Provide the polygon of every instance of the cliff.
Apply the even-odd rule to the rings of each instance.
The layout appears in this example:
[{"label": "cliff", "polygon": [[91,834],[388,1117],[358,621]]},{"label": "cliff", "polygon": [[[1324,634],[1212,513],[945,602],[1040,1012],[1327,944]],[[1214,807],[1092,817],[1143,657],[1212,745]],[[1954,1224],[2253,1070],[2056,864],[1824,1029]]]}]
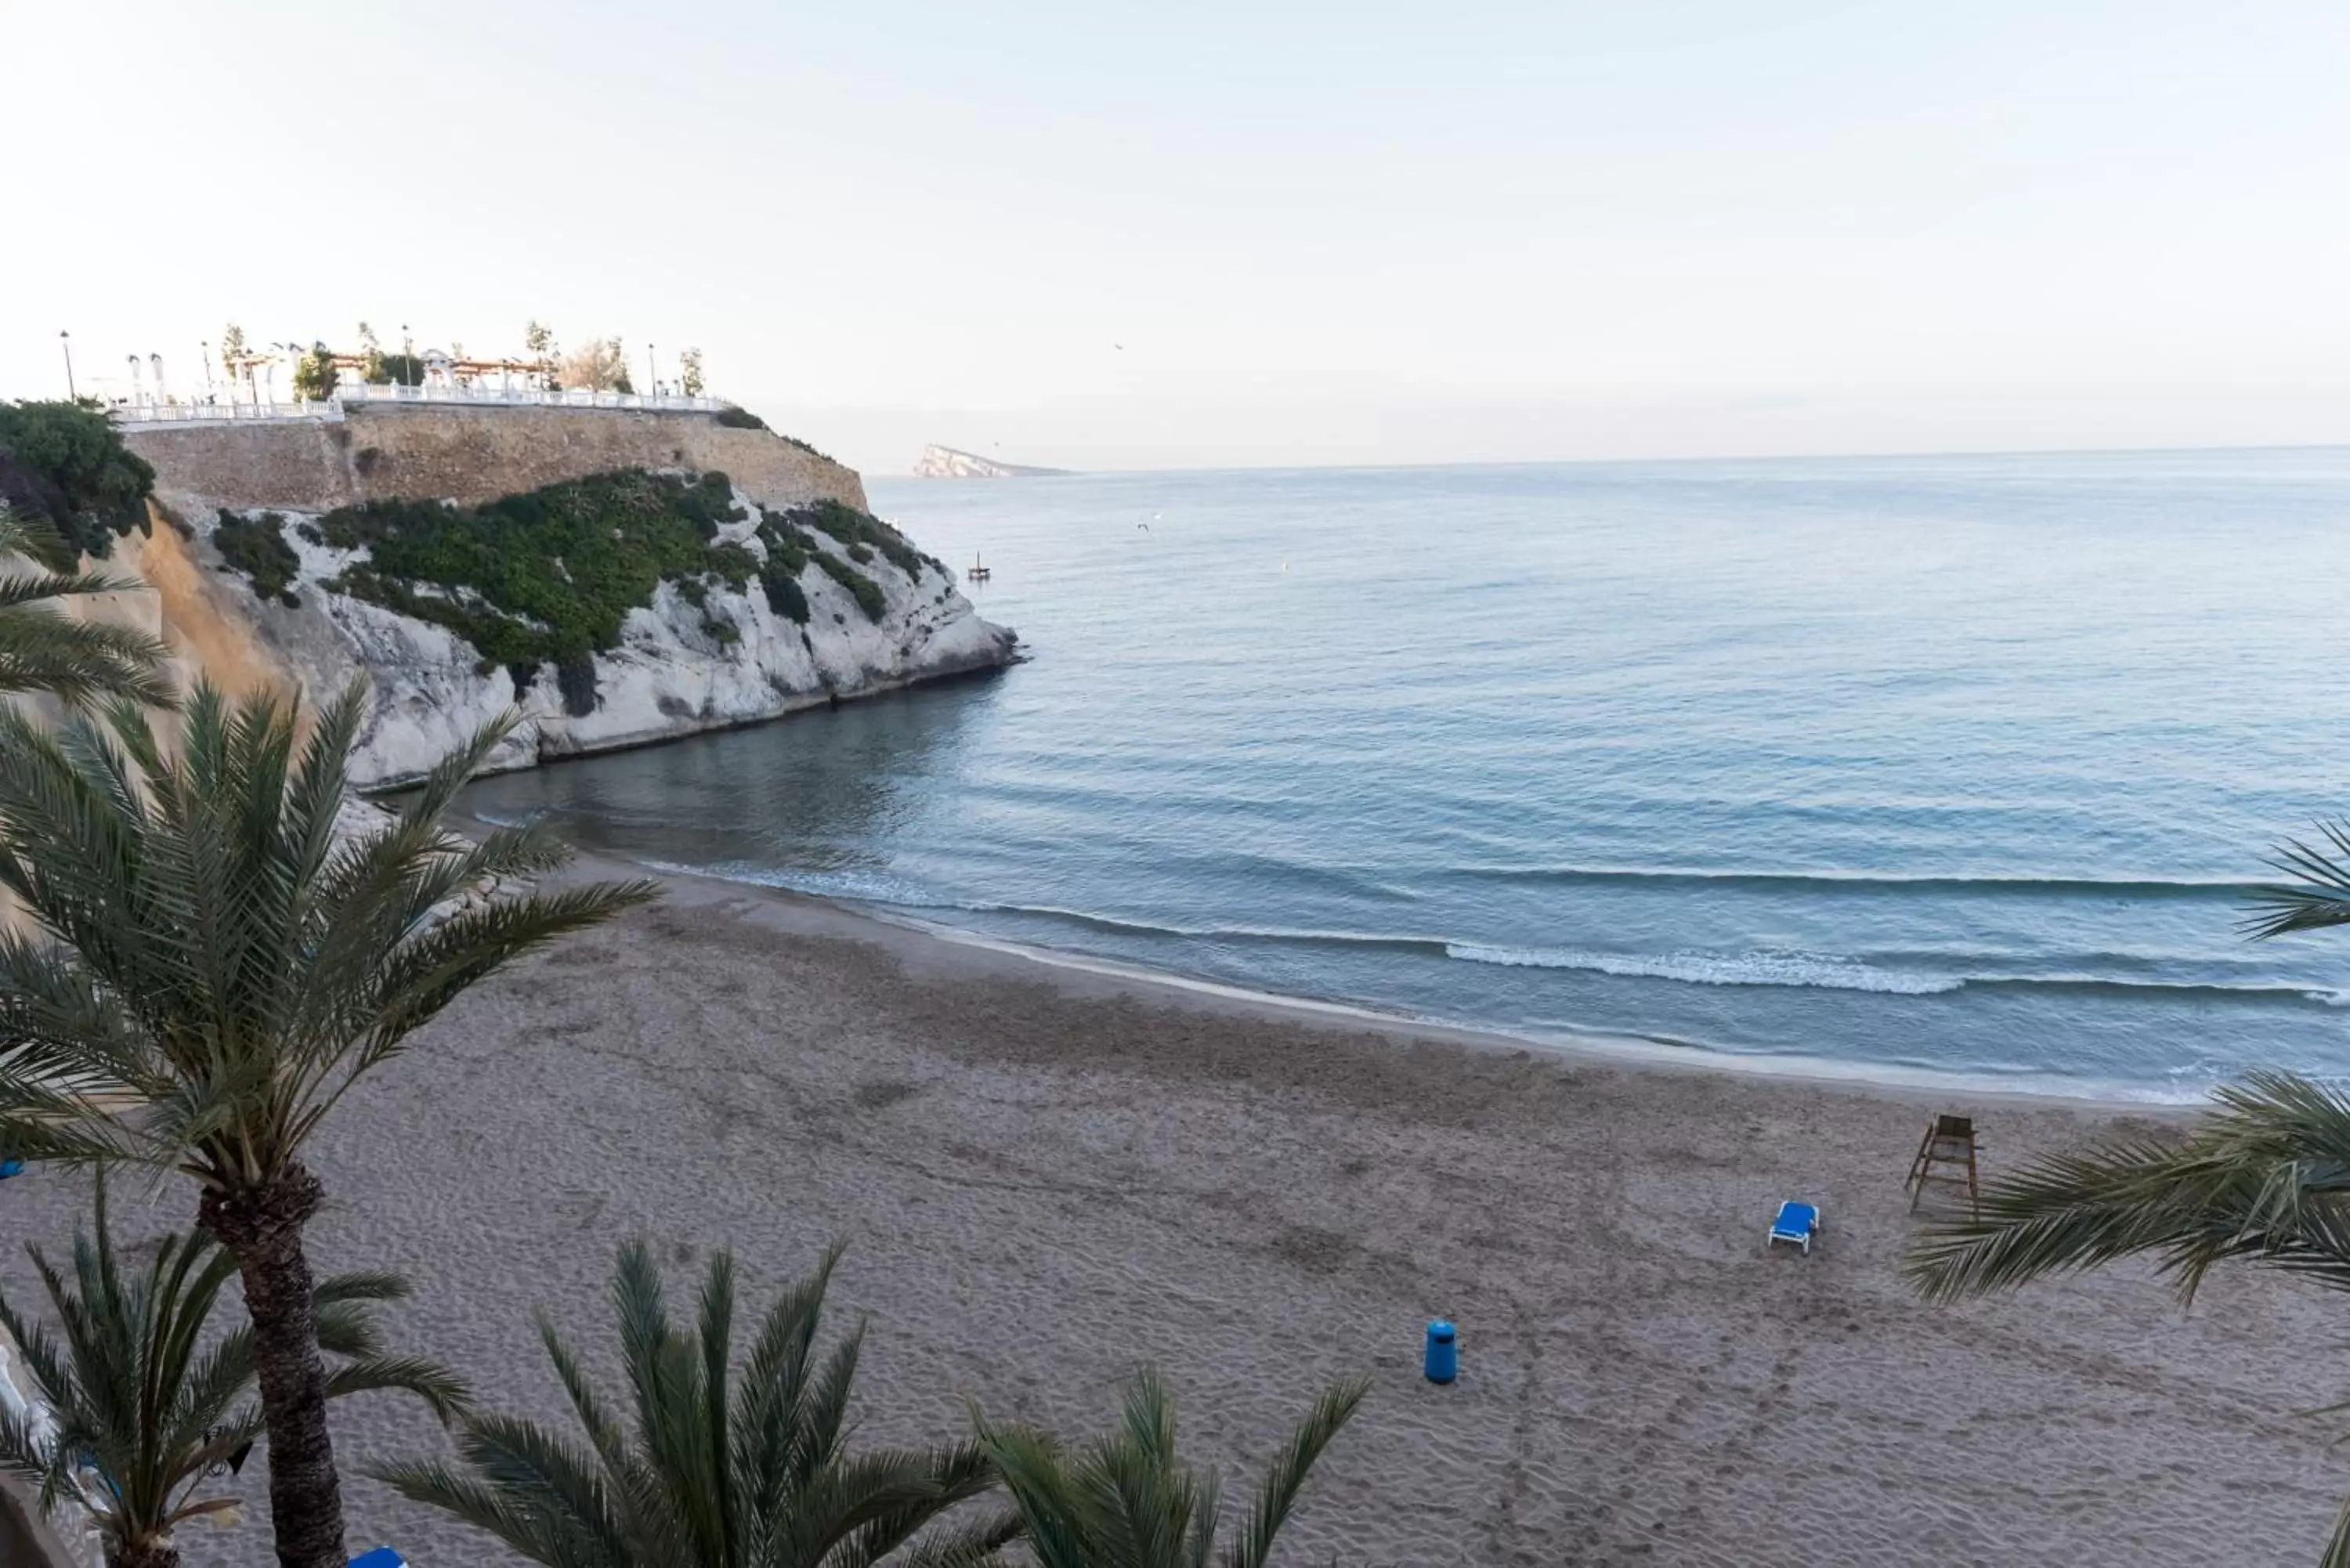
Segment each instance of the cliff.
[{"label": "cliff", "polygon": [[707,414],[426,406],[352,409],[346,420],[129,430],[125,441],[155,467],[156,529],[121,539],[110,566],[146,580],[165,636],[182,659],[231,690],[276,683],[314,701],[365,673],[375,698],[353,770],[360,787],[388,787],[416,777],[459,739],[512,705],[526,722],[492,764],[505,769],[774,718],[797,710],[1011,662],[1015,634],[980,619],[944,567],[865,512],[856,473],[769,431],[725,427]]},{"label": "cliff", "polygon": [[938,478],[1000,478],[1060,475],[1071,471],[1052,468],[1010,464],[951,448],[934,444],[925,447],[912,472],[913,477]]}]

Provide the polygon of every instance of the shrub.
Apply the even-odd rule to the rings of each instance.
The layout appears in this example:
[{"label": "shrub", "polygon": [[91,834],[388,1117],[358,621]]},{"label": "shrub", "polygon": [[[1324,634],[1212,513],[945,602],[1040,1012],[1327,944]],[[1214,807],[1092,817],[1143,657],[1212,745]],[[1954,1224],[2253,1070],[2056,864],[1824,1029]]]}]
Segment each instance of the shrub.
[{"label": "shrub", "polygon": [[802,626],[809,620],[810,607],[805,593],[796,579],[796,573],[787,573],[779,566],[771,566],[761,574],[761,583],[770,607],[773,612]]},{"label": "shrub", "polygon": [[784,515],[788,521],[822,531],[841,543],[854,560],[869,560],[869,555],[858,556],[859,545],[879,552],[910,578],[920,578],[925,559],[899,531],[868,514],[830,498],[793,509]]},{"label": "shrub", "polygon": [[418,357],[409,354],[369,356],[368,369],[369,380],[411,387],[422,386],[425,374],[424,362]]},{"label": "shrub", "polygon": [[886,612],[886,597],[879,585],[845,561],[826,552],[817,552],[813,558],[816,565],[849,592],[870,622],[879,623]]},{"label": "shrub", "polygon": [[575,717],[585,717],[592,713],[598,705],[598,685],[592,653],[582,650],[567,656],[556,663],[557,681],[567,714]]},{"label": "shrub", "polygon": [[[36,500],[52,525],[77,550],[100,558],[109,554],[113,538],[137,528],[145,533],[151,525],[145,504],[153,487],[154,469],[124,446],[119,431],[93,401],[28,400],[0,404],[0,451],[30,476],[26,483],[10,486],[12,501]],[[27,497],[14,494],[21,487]]]},{"label": "shrub", "polygon": [[767,548],[769,563],[783,566],[790,576],[796,577],[818,548],[813,537],[784,514],[762,508],[758,536]]},{"label": "shrub", "polygon": [[338,590],[450,628],[494,663],[540,663],[616,648],[629,610],[650,605],[661,581],[676,581],[690,602],[702,603],[710,573],[748,585],[751,554],[737,545],[710,545],[719,519],[736,513],[724,475],[692,480],[627,471],[558,484],[470,508],[434,502],[375,502],[330,513],[318,525],[328,542],[340,548],[368,547],[369,560],[348,568],[333,586]]},{"label": "shrub", "polygon": [[289,591],[300,570],[299,556],[284,539],[285,517],[272,511],[248,520],[222,510],[213,538],[226,567],[244,573],[257,596],[265,599],[277,598],[290,607],[299,604],[298,597]]},{"label": "shrub", "polygon": [[743,521],[744,514],[733,501],[731,481],[723,472],[714,472],[703,474],[678,499],[679,509],[693,523],[705,542],[714,539],[722,524]]},{"label": "shrub", "polygon": [[760,563],[749,550],[738,545],[720,544],[711,547],[708,556],[710,570],[735,589],[743,589],[760,570]]},{"label": "shrub", "polygon": [[762,418],[737,405],[729,405],[720,410],[713,417],[718,424],[732,428],[766,430],[770,428]]}]

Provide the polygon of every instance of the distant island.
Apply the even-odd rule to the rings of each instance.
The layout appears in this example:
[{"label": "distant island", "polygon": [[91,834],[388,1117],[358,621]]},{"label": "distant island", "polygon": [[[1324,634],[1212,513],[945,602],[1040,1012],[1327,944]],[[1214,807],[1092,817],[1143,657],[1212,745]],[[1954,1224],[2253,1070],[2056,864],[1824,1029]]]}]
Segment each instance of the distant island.
[{"label": "distant island", "polygon": [[912,471],[914,477],[937,478],[1005,478],[1057,475],[1072,472],[1055,468],[1011,464],[945,446],[934,444],[926,446]]}]

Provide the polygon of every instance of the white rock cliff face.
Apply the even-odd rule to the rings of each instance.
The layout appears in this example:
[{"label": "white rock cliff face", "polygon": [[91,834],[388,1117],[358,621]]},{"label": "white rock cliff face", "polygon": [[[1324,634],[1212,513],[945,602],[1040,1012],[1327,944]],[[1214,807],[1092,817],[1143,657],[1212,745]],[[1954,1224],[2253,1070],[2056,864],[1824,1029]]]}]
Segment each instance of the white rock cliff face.
[{"label": "white rock cliff face", "polygon": [[1008,478],[1066,475],[1069,471],[1045,467],[1014,464],[951,448],[933,444],[925,447],[910,473],[917,478]]},{"label": "white rock cliff face", "polygon": [[[846,589],[812,563],[798,577],[811,611],[806,628],[773,612],[755,579],[743,591],[712,581],[702,606],[686,604],[673,583],[661,584],[650,606],[629,612],[619,648],[595,656],[597,705],[584,716],[570,714],[549,664],[521,691],[505,668],[482,672],[479,653],[455,633],[324,587],[367,553],[316,544],[303,536],[307,514],[287,512],[284,537],[302,559],[295,607],[257,597],[243,573],[208,569],[209,589],[230,596],[286,674],[315,702],[364,674],[373,685],[373,705],[353,763],[353,783],[366,790],[413,780],[486,722],[516,706],[526,722],[492,760],[493,770],[514,770],[561,756],[626,747],[778,717],[794,711],[1012,662],[1018,639],[1012,630],[982,620],[948,575],[925,560],[914,578],[878,559],[865,569],[883,588],[886,610],[871,621]],[[720,536],[764,559],[755,505],[737,489],[746,521],[724,525]],[[188,518],[207,568],[220,565],[211,541],[217,515]],[[739,636],[724,645],[705,629],[705,618],[732,623]],[[840,543],[819,534],[816,545],[847,558]]]}]

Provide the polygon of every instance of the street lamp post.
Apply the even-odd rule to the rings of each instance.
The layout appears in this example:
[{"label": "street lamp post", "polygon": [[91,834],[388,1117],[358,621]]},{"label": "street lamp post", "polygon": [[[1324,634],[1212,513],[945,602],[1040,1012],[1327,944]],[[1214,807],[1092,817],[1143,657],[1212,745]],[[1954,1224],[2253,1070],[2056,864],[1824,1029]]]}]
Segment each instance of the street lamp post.
[{"label": "street lamp post", "polygon": [[68,382],[69,401],[78,401],[70,353],[69,332],[61,328],[59,335]]},{"label": "street lamp post", "polygon": [[648,358],[648,384],[647,392],[649,396],[658,397],[659,388],[654,344],[649,342],[647,346]]}]

